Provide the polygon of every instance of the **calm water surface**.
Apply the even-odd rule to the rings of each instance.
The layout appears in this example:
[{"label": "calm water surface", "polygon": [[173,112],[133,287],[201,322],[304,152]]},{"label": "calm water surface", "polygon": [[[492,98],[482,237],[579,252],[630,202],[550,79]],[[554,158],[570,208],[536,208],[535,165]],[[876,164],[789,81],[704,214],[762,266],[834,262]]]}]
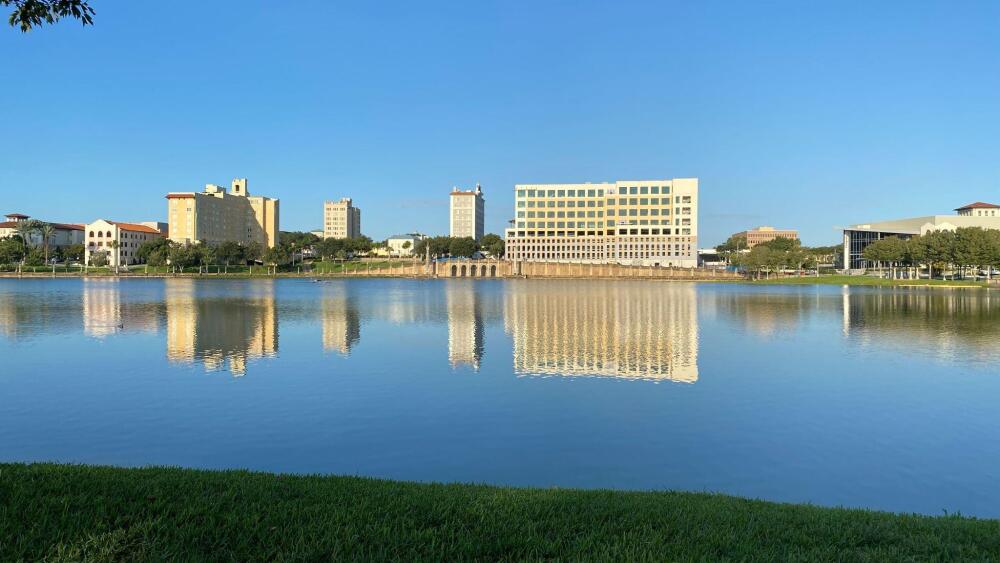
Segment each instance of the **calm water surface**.
[{"label": "calm water surface", "polygon": [[337,280],[333,281],[61,280],[0,280],[0,461],[58,461],[135,466],[148,464],[365,475],[409,480],[481,482],[515,485],[716,491],[765,499],[903,511],[1000,516],[1000,293],[988,291],[819,287],[775,287],[647,282]]}]

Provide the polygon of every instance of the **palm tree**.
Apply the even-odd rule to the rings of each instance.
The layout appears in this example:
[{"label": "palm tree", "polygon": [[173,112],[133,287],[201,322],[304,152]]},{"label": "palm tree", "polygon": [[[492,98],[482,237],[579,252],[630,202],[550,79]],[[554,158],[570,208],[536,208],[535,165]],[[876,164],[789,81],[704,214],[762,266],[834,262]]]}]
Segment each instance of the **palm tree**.
[{"label": "palm tree", "polygon": [[46,223],[41,226],[39,230],[41,234],[44,247],[44,251],[46,263],[48,263],[49,255],[49,245],[52,238],[55,234],[56,230],[54,226],[48,223]]},{"label": "palm tree", "polygon": [[35,225],[30,221],[24,220],[26,221],[20,221],[15,228],[27,250],[30,244],[30,240],[36,229]]},{"label": "palm tree", "polygon": [[118,240],[113,240],[107,244],[112,250],[112,256],[111,260],[115,267],[115,273],[118,273],[118,266],[120,262],[120,255],[119,250],[120,244]]},{"label": "palm tree", "polygon": [[38,227],[34,220],[24,220],[17,223],[16,230],[17,233],[20,237],[24,246],[24,252],[22,258],[22,265],[25,261],[31,244],[31,239]]}]

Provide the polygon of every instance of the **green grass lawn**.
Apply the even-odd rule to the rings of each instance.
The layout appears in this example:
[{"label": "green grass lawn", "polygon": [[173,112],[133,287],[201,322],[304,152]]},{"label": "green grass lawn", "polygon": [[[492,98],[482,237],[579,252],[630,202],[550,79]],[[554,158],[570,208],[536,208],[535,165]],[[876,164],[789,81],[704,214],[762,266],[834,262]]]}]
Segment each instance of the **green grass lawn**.
[{"label": "green grass lawn", "polygon": [[825,275],[817,276],[791,276],[766,280],[756,280],[751,283],[769,285],[808,285],[812,284],[882,286],[953,286],[986,287],[987,283],[983,281],[959,280],[953,280],[901,279],[894,280],[863,276]]},{"label": "green grass lawn", "polygon": [[242,472],[213,472],[165,468],[127,469],[81,466],[0,464],[0,559],[7,561],[182,561],[507,560],[806,561],[944,561],[1000,560],[1000,521],[905,515],[761,502],[719,495],[664,492],[627,492],[504,488],[470,485],[418,484],[345,477],[291,476]]}]

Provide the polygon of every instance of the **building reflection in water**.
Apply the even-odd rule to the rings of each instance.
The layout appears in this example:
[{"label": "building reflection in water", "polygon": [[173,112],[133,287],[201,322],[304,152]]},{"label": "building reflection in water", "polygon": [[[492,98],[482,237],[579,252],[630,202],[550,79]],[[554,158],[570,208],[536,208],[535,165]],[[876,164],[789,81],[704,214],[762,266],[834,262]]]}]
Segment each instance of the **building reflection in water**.
[{"label": "building reflection in water", "polygon": [[894,347],[906,353],[923,355],[949,361],[959,359],[990,363],[1000,360],[1000,349],[996,344],[1000,338],[1000,300],[990,292],[965,289],[949,289],[903,288],[876,290],[851,290],[844,288],[841,297],[843,316],[842,325],[844,335],[861,346]]},{"label": "building reflection in water", "polygon": [[[168,361],[182,363],[200,363],[208,370],[228,369],[235,377],[246,374],[248,362],[259,358],[275,356],[278,351],[278,316],[274,294],[274,280],[260,280],[242,287],[235,293],[223,294],[211,293],[217,286],[202,284],[190,279],[167,279],[166,285],[167,353]],[[225,285],[224,289],[232,292],[234,285]]]},{"label": "building reflection in water", "polygon": [[696,288],[692,285],[667,283],[634,284],[618,282],[531,282],[531,286],[512,282],[504,298],[505,328],[512,336],[514,372],[519,375],[604,376],[632,379],[661,380],[694,383],[698,378],[698,334]]},{"label": "building reflection in water", "polygon": [[361,322],[355,298],[352,294],[350,282],[333,282],[322,284],[320,303],[322,330],[322,340],[323,350],[329,352],[336,352],[344,356],[349,355],[352,347],[360,340],[361,332]]},{"label": "building reflection in water", "polygon": [[81,314],[81,298],[71,293],[56,292],[55,293],[0,291],[0,335],[11,340],[29,339],[38,336],[55,333],[67,333],[79,330]]},{"label": "building reflection in water", "polygon": [[157,332],[161,325],[158,303],[145,301],[125,301],[122,296],[121,283],[127,283],[113,278],[105,279],[84,278],[83,282],[82,303],[83,328],[86,335],[97,338],[103,338],[124,330]]},{"label": "building reflection in water", "polygon": [[451,280],[446,282],[446,297],[448,332],[448,356],[450,365],[454,368],[465,365],[478,372],[484,352],[484,321],[481,300],[474,281],[466,280]]},{"label": "building reflection in water", "polygon": [[723,316],[742,326],[747,333],[768,339],[795,334],[809,320],[818,316],[822,316],[834,319],[839,313],[839,301],[833,297],[820,295],[813,291],[803,291],[799,288],[792,288],[793,293],[789,293],[787,288],[764,288],[758,291],[737,291],[725,290],[705,292],[699,304],[702,314]]},{"label": "building reflection in water", "polygon": [[84,333],[93,337],[101,338],[117,332],[123,327],[121,312],[119,281],[115,280],[93,279],[85,278],[83,286],[83,319]]}]

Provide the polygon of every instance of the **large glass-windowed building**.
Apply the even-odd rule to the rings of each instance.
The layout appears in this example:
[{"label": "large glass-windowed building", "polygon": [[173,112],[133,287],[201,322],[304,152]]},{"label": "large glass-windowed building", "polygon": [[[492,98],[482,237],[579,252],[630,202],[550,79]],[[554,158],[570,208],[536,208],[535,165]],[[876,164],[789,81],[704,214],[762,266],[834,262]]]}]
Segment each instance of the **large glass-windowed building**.
[{"label": "large glass-windowed building", "polygon": [[693,267],[697,265],[698,179],[618,181],[613,183],[583,184],[524,184],[515,186],[515,215],[512,228],[506,230],[506,255],[509,260],[581,263],[617,263],[626,265]]},{"label": "large glass-windowed building", "polygon": [[871,243],[885,238],[894,237],[907,239],[934,231],[951,231],[965,227],[978,227],[986,229],[1000,229],[1000,216],[997,212],[1000,206],[979,202],[956,209],[957,215],[935,215],[855,225],[843,229],[843,269],[848,270],[859,270],[875,266],[863,258],[864,249]]}]

